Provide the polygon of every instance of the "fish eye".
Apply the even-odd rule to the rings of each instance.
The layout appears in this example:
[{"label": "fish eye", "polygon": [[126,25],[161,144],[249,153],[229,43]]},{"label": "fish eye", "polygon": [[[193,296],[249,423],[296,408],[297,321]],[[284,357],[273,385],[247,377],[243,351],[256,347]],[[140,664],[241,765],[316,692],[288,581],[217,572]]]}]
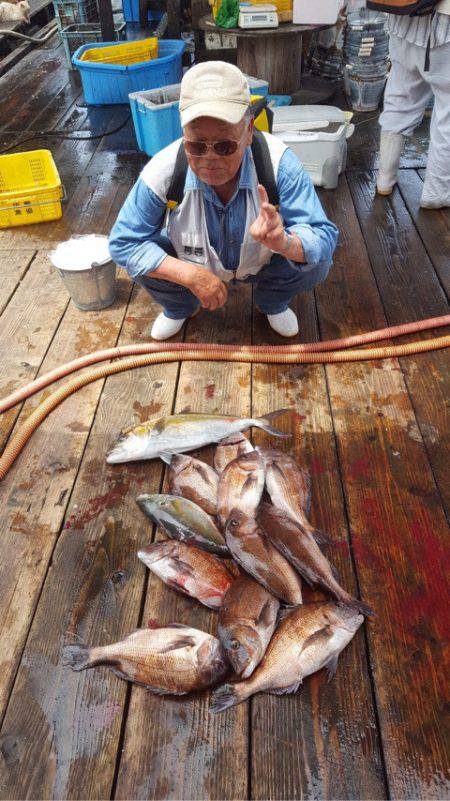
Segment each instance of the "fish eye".
[{"label": "fish eye", "polygon": [[232,650],[236,651],[240,648],[240,644],[238,640],[234,639],[230,641],[230,646]]},{"label": "fish eye", "polygon": [[238,525],[238,521],[235,519],[230,519],[229,523],[230,523],[231,526],[236,527]]}]

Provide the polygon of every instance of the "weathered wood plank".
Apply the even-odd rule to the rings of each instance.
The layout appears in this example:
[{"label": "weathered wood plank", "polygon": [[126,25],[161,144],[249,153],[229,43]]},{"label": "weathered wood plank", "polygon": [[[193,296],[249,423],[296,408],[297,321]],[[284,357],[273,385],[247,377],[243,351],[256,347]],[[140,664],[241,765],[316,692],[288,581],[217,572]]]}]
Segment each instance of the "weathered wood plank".
[{"label": "weathered wood plank", "polygon": [[[101,390],[101,382],[96,382],[70,398],[54,411],[34,435],[8,475],[3,481],[0,490],[1,523],[3,552],[9,556],[1,562],[0,572],[2,584],[0,638],[3,666],[0,682],[0,715],[3,711],[53,548],[63,519],[64,512],[84,448]],[[85,353],[114,343],[120,330],[130,290],[129,281],[121,280],[117,301],[102,313],[78,311],[71,303],[60,325],[40,369],[45,372],[63,362]],[[25,419],[39,401],[39,395],[25,403],[21,418]],[[48,300],[43,305],[47,310]]]},{"label": "weathered wood plank", "polygon": [[[366,652],[364,632],[360,631],[341,657],[336,677],[328,685],[322,672],[307,679],[299,694],[283,697],[264,695],[254,696],[252,703],[251,768],[251,797],[257,799],[322,799],[378,799],[386,797],[386,792]],[[292,415],[284,415],[276,424],[292,434],[292,439],[281,442],[256,430],[255,441],[286,450],[310,471],[312,480],[312,523],[333,536],[337,547],[327,549],[328,556],[337,566],[343,586],[354,594],[358,594],[348,543],[348,532],[324,369],[320,366],[297,366],[255,365],[253,369],[253,415],[280,408],[292,407]],[[301,341],[318,340],[313,292],[297,299]],[[271,332],[266,321],[258,314],[255,320],[254,343],[280,343],[282,339]],[[311,591],[304,585],[304,601],[326,597]]]},{"label": "weathered wood plank", "polygon": [[[244,704],[219,716],[212,716],[208,710],[208,692],[185,699],[168,699],[149,695],[145,690],[133,686],[115,796],[121,799],[247,799],[247,710]],[[200,362],[182,364],[175,406],[175,411],[247,414],[250,409],[250,365]],[[251,306],[249,287],[232,290],[227,307],[212,314],[205,312],[189,323],[187,337],[188,341],[234,341],[237,330],[245,342],[250,332]],[[150,575],[143,618],[143,622],[155,619],[161,623],[181,622],[216,634],[217,614],[167,588],[154,575]],[[199,458],[211,459],[212,449],[203,449]]]},{"label": "weathered wood plank", "polygon": [[[14,251],[7,249],[0,249],[0,262],[2,266],[2,279],[0,285],[0,315],[2,314],[12,295],[23,278],[32,261],[35,254],[35,250]],[[1,236],[0,238],[0,247],[1,245]]]},{"label": "weathered wood plank", "polygon": [[[0,346],[2,369],[2,397],[35,377],[69,301],[69,296],[59,276],[50,263],[47,253],[41,252],[36,257],[17,290],[2,315],[2,335]],[[7,411],[0,417],[0,447],[3,446],[20,411],[19,405]]]},{"label": "weathered wood plank", "polygon": [[415,170],[401,170],[399,176],[398,185],[403,199],[413,220],[430,259],[448,296],[450,295],[450,231],[444,215],[435,210],[421,209],[419,204],[423,185]]},{"label": "weathered wood plank", "polygon": [[[144,581],[144,570],[136,555],[138,548],[147,542],[151,532],[134,500],[140,492],[159,489],[163,463],[156,462],[114,466],[107,466],[104,456],[122,427],[171,410],[178,364],[156,366],[111,377],[106,383],[65,517],[65,523],[56,546],[11,698],[1,735],[5,760],[0,766],[1,784],[7,796],[13,798],[110,798],[123,711],[127,695],[127,685],[105,669],[78,675],[62,665],[61,650],[64,642],[76,642],[80,636],[88,643],[111,642],[124,636],[138,625]],[[140,289],[128,307],[120,342],[125,343],[139,341],[155,308]],[[70,424],[84,442],[101,387],[97,382],[95,396],[79,398],[76,416],[72,418],[73,410],[65,409],[65,431]],[[67,505],[68,495],[61,502],[60,523]],[[98,321],[97,336],[107,321],[103,315]],[[9,759],[12,741],[17,759]],[[109,516],[113,517],[115,525],[105,525]],[[94,343],[85,341],[83,351]],[[24,765],[36,767],[24,771]]]},{"label": "weathered wood plank", "polygon": [[[444,647],[448,614],[442,602],[447,584],[444,550],[449,531],[402,372],[396,360],[327,367],[327,377],[351,534],[351,542],[361,593],[378,614],[367,630],[390,798],[441,798],[445,792],[445,774],[448,764],[445,730],[445,670]],[[324,198],[327,211],[341,229],[341,239],[330,280],[316,292],[322,337],[343,336],[386,324],[378,292],[344,179],[340,194],[330,193]],[[418,372],[426,368],[427,355],[422,361],[417,357]],[[386,269],[394,273],[390,256],[386,255]],[[414,271],[429,274],[421,264],[414,264]]]},{"label": "weathered wood plank", "polygon": [[[349,177],[349,185],[388,323],[393,325],[448,313],[448,301],[414,225],[397,188],[389,199],[373,198],[374,177],[371,173],[353,172]],[[401,365],[422,436],[425,442],[435,478],[450,518],[450,483],[449,479],[450,445],[448,434],[447,400],[450,392],[447,351],[443,350],[401,360]],[[409,336],[409,340],[431,338],[433,331]]]}]

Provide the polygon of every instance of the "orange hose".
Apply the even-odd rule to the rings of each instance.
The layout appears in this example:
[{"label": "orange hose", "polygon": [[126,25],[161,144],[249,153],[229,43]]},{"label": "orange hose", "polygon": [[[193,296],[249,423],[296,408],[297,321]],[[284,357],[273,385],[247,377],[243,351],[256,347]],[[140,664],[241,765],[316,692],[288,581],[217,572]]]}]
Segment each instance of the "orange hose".
[{"label": "orange hose", "polygon": [[[309,353],[338,350],[413,333],[429,329],[450,325],[450,314],[377,330],[344,338],[313,343],[291,344],[280,346],[261,345],[240,347],[241,352],[264,353]],[[13,392],[0,401],[0,413],[1,413],[67,375],[92,364],[120,357],[149,353],[158,353],[166,351],[167,343],[138,343],[106,349],[82,356],[52,370]],[[236,346],[210,344],[172,343],[170,347],[171,351],[190,351],[198,348],[209,351],[212,356],[217,352],[236,352]]]},{"label": "orange hose", "polygon": [[[180,352],[180,348],[124,358],[88,371],[72,379],[49,396],[34,410],[20,428],[11,438],[0,458],[0,480],[3,479],[33,433],[53,409],[66,398],[82,387],[101,378],[130,369],[152,364],[179,361],[211,361],[211,345],[192,345]],[[440,349],[450,346],[450,334],[439,338],[419,341],[397,346],[387,346],[362,350],[339,350],[322,353],[318,352],[303,353],[284,351],[280,348],[265,348],[261,351],[248,347],[232,349],[228,346],[214,345],[214,360],[236,362],[293,364],[322,363],[337,363],[401,357],[413,354]]]}]

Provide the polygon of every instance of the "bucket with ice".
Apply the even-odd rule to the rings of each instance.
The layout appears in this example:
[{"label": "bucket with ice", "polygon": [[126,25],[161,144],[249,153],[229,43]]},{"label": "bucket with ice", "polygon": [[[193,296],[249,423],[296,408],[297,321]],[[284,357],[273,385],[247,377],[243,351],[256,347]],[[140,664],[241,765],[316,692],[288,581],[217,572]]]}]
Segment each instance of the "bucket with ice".
[{"label": "bucket with ice", "polygon": [[107,237],[94,234],[83,236],[75,236],[65,242],[60,243],[50,255],[50,260],[59,273],[76,307],[86,311],[103,309],[114,302],[116,295],[116,266],[110,257]]}]

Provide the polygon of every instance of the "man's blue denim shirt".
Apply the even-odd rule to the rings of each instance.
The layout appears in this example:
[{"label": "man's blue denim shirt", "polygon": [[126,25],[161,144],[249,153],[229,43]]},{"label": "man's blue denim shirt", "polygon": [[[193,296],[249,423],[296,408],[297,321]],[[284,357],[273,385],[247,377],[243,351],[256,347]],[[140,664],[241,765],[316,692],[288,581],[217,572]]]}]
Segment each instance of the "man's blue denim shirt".
[{"label": "man's blue denim shirt", "polygon": [[[286,230],[296,233],[300,238],[307,263],[313,265],[324,263],[330,267],[338,236],[337,227],[327,219],[309,176],[293,152],[288,148],[282,156],[278,167],[277,180],[279,195],[279,210]],[[159,239],[164,225],[166,204],[139,178],[128,195],[110,235],[110,251],[113,258],[120,266],[124,267],[132,278],[151,272],[157,268],[167,254],[155,240]],[[237,269],[245,229],[246,215],[246,189],[252,187],[251,149],[247,148],[241,165],[238,186],[231,200],[224,206],[212,187],[204,183],[188,167],[185,189],[203,188],[206,220],[210,242],[218,254],[224,267],[231,270]]]}]

